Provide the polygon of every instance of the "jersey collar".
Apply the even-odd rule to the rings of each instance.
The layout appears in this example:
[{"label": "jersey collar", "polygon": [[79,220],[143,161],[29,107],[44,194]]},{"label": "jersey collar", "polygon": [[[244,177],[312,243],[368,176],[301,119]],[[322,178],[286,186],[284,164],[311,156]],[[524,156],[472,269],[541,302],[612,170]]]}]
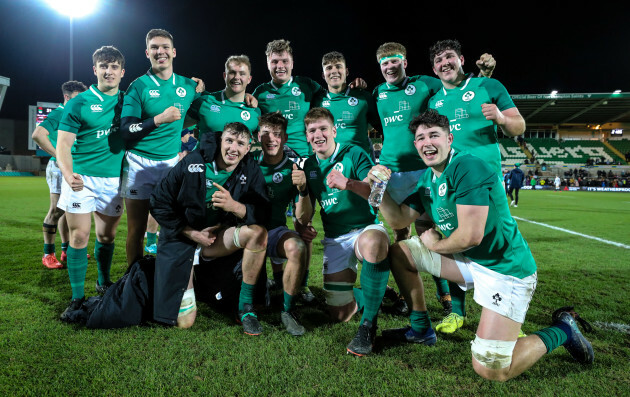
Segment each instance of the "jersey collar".
[{"label": "jersey collar", "polygon": [[390,84],[386,82],[386,85],[388,89],[392,89],[399,88],[405,89],[406,87],[409,83],[409,76],[406,76],[400,85],[400,88],[398,85]]},{"label": "jersey collar", "polygon": [[[335,161],[335,159],[339,152],[340,147],[340,143],[336,143],[336,147],[335,150],[332,155],[328,158],[322,160],[326,160],[330,162],[331,163]],[[318,156],[316,154],[315,157],[318,163],[319,166],[320,164],[320,160]]]},{"label": "jersey collar", "polygon": [[174,73],[173,72],[172,77],[167,80],[162,80],[153,73],[151,69],[147,70],[147,74],[152,81],[159,87],[160,85],[159,81],[167,82],[171,80],[173,85],[176,85],[176,74]]},{"label": "jersey collar", "polygon": [[334,98],[330,96],[332,95],[337,96],[349,96],[349,94],[351,90],[352,89],[348,86],[344,93],[332,94],[327,90],[326,98],[327,96],[327,98],[332,100]]},{"label": "jersey collar", "polygon": [[443,86],[442,88],[444,95],[448,95],[448,91],[460,90],[461,91],[465,90],[470,81],[473,76],[474,78],[473,74],[468,74],[467,78],[463,81],[461,82],[459,86],[452,89],[448,90]]},{"label": "jersey collar", "polygon": [[100,99],[101,102],[104,102],[104,98],[103,100],[102,93],[93,85],[90,86],[90,91],[96,96]]},{"label": "jersey collar", "polygon": [[291,86],[293,82],[293,75],[288,82],[280,86],[277,86],[275,82],[272,79],[270,83],[270,84],[275,90],[279,90],[281,88],[287,86]]},{"label": "jersey collar", "polygon": [[[447,165],[442,172],[442,176],[443,175],[446,169],[451,162],[455,153],[454,149],[451,149],[450,154],[449,152],[449,157]],[[432,183],[435,183],[437,178],[434,172],[432,178]]]},{"label": "jersey collar", "polygon": [[[282,168],[284,165],[289,159],[289,157],[285,154],[283,154],[283,159],[277,164],[273,167],[274,170],[278,170]],[[259,165],[262,165],[263,163],[263,158],[264,154],[261,154],[258,160]]]}]

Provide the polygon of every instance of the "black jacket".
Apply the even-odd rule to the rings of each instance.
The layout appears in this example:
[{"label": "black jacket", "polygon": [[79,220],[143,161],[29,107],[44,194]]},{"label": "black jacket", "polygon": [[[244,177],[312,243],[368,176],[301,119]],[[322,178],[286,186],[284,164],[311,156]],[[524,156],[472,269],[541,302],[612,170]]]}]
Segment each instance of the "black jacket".
[{"label": "black jacket", "polygon": [[[207,133],[203,135],[200,148],[188,154],[173,168],[155,188],[150,198],[150,207],[151,213],[161,227],[155,270],[154,320],[165,323],[175,325],[181,300],[188,283],[195,249],[197,244],[180,233],[186,225],[198,230],[212,225],[206,225],[206,187],[205,164],[213,162],[220,149],[220,133]],[[265,180],[258,165],[248,153],[241,161],[224,185],[234,200],[246,205],[246,215],[242,220],[230,213],[225,213],[220,222],[223,226],[265,224],[271,213],[271,205],[266,193]]]}]

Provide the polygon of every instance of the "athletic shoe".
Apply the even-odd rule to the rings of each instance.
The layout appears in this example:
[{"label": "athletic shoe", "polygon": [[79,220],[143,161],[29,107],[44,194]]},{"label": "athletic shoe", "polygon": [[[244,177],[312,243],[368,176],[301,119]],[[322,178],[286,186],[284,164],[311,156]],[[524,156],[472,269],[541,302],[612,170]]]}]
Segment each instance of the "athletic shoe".
[{"label": "athletic shoe", "polygon": [[50,253],[52,254],[47,254],[42,257],[42,262],[44,266],[50,269],[59,269],[63,268],[63,264],[60,263],[57,259],[54,253]]},{"label": "athletic shoe", "polygon": [[511,207],[514,207],[515,205],[515,200],[512,200],[510,204]]},{"label": "athletic shoe", "polygon": [[237,321],[243,326],[243,330],[245,334],[256,336],[262,334],[263,330],[262,326],[258,320],[253,308],[253,304],[245,304],[242,311],[239,311]]},{"label": "athletic shoe", "polygon": [[294,336],[300,336],[304,334],[306,330],[299,322],[295,316],[294,313],[290,312],[282,311],[281,316],[282,323],[285,327],[288,333]]},{"label": "athletic shoe", "polygon": [[444,316],[448,316],[452,311],[452,304],[451,295],[449,294],[444,294],[439,297],[438,300],[442,306],[443,308],[443,312]]},{"label": "athletic shoe", "polygon": [[465,317],[453,312],[447,316],[436,326],[435,330],[439,332],[449,334],[454,333],[458,329],[462,327],[465,321]]},{"label": "athletic shoe", "polygon": [[518,338],[526,337],[527,336],[522,330],[521,328],[519,331]]},{"label": "athletic shoe", "polygon": [[410,325],[406,327],[402,328],[384,330],[382,333],[383,338],[395,341],[422,344],[430,346],[434,345],[436,343],[437,337],[434,330],[430,327],[423,333],[419,333],[412,329]]},{"label": "athletic shoe", "polygon": [[67,260],[67,252],[62,250],[62,252],[60,258],[60,262],[66,262]]},{"label": "athletic shoe", "polygon": [[552,316],[553,324],[563,323],[569,327],[571,332],[566,341],[563,345],[575,360],[581,363],[590,364],[594,362],[594,352],[591,344],[581,333],[577,325],[576,320],[580,322],[586,332],[591,332],[592,328],[589,323],[579,317],[577,313],[573,311],[573,307],[564,307],[555,311]]},{"label": "athletic shoe", "polygon": [[144,250],[149,254],[156,254],[157,252],[157,244],[153,243],[155,244],[147,245],[145,245]]},{"label": "athletic shoe", "polygon": [[515,208],[517,208],[519,206],[515,204],[514,207]]},{"label": "athletic shoe", "polygon": [[365,320],[359,327],[357,332],[355,336],[352,340],[347,346],[347,351],[349,354],[353,354],[357,356],[362,356],[370,354],[372,350],[376,332],[376,326],[372,324],[369,320]]},{"label": "athletic shoe", "polygon": [[303,287],[301,291],[301,296],[303,300],[307,303],[310,303],[314,301],[315,300],[315,296],[311,291],[309,287],[307,286],[308,287]]},{"label": "athletic shoe", "polygon": [[400,295],[391,287],[387,285],[385,293],[384,298],[389,300],[393,303],[392,310],[397,314],[403,315],[408,313],[408,306],[402,295]]},{"label": "athletic shoe", "polygon": [[95,286],[96,292],[100,295],[104,295],[106,292],[113,284],[111,281],[106,282],[104,285],[99,285],[99,283],[97,280]]},{"label": "athletic shoe", "polygon": [[78,298],[72,299],[69,305],[60,316],[60,320],[65,322],[69,322],[71,318],[71,313],[75,311],[80,310],[83,303],[85,299],[83,296],[82,298]]}]

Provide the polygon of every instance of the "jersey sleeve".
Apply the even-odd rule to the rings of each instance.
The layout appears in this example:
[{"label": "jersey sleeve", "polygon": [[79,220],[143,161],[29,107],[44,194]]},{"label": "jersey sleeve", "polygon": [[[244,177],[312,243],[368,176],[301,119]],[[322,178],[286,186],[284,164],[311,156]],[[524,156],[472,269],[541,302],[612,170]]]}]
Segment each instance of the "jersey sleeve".
[{"label": "jersey sleeve", "polygon": [[516,107],[512,100],[506,88],[498,80],[490,78],[485,78],[482,83],[482,84],[486,89],[494,104],[496,104],[499,110],[502,111]]},{"label": "jersey sleeve", "polygon": [[81,110],[83,103],[80,97],[76,97],[67,102],[64,108],[64,112],[59,123],[58,129],[76,134],[79,131],[82,124],[81,117]]},{"label": "jersey sleeve", "polygon": [[140,119],[142,115],[142,103],[138,86],[139,85],[135,82],[130,85],[124,96],[123,107],[121,117],[123,118],[130,117],[134,117]]},{"label": "jersey sleeve", "polygon": [[440,79],[431,76],[427,76],[423,75],[420,80],[427,85],[429,92],[429,96],[433,96],[434,95],[443,88],[443,85]]},{"label": "jersey sleeve", "polygon": [[187,112],[187,116],[192,118],[196,120],[200,120],[200,116],[199,115],[200,109],[204,102],[206,97],[210,93],[204,92],[197,98],[193,101]]},{"label": "jersey sleeve", "polygon": [[453,172],[452,179],[453,186],[455,190],[455,204],[466,205],[488,206],[490,201],[490,190],[494,184],[494,180],[497,176],[484,161],[474,156],[467,156],[467,161],[459,161],[456,166]]},{"label": "jersey sleeve", "polygon": [[425,211],[420,195],[424,190],[423,186],[420,185],[416,186],[416,190],[411,193],[402,203],[402,204],[406,205],[420,214],[423,214]]},{"label": "jersey sleeve", "polygon": [[46,119],[42,121],[39,125],[40,126],[45,129],[50,133],[55,133],[58,129],[61,117],[63,116],[63,109],[56,108],[48,115]]},{"label": "jersey sleeve", "polygon": [[362,149],[354,145],[351,150],[352,150],[354,169],[357,180],[361,181],[366,178],[369,172],[374,165],[374,164],[366,152]]}]

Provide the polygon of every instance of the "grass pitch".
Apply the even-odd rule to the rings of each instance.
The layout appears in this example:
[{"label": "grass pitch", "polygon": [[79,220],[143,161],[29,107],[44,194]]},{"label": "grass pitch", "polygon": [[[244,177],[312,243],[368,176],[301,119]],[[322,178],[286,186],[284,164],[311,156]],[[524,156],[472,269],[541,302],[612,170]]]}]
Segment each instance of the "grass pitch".
[{"label": "grass pitch", "polygon": [[[41,263],[43,245],[41,227],[48,205],[48,189],[43,177],[0,177],[0,391],[0,395],[319,395],[596,395],[629,395],[630,385],[630,314],[627,309],[630,280],[630,249],[524,221],[518,222],[539,266],[539,283],[523,328],[527,334],[548,325],[554,308],[571,304],[589,322],[603,325],[587,336],[595,348],[595,363],[591,366],[576,364],[562,347],[551,353],[524,374],[501,385],[479,378],[471,368],[470,348],[480,311],[469,294],[467,306],[469,324],[452,336],[440,337],[435,347],[388,345],[378,338],[373,356],[359,359],[345,354],[345,347],[357,329],[359,317],[346,324],[331,323],[324,310],[321,273],[322,247],[316,239],[309,281],[319,303],[297,306],[308,333],[298,339],[285,333],[279,319],[279,305],[259,314],[266,331],[259,337],[246,337],[230,316],[221,315],[201,303],[196,324],[188,331],[151,325],[115,330],[91,330],[61,323],[58,318],[71,297],[66,270],[47,270]],[[517,217],[630,246],[630,195],[621,193],[522,191],[519,206],[511,211]],[[126,219],[122,216],[111,274],[116,280],[126,269],[125,253]],[[434,325],[442,319],[432,280],[424,276],[428,305]],[[407,325],[407,318],[389,314],[385,306],[378,322],[381,329]],[[92,258],[87,271],[86,296],[95,295],[96,265]],[[604,324],[620,324],[612,330]],[[93,250],[93,236],[88,250]],[[315,226],[321,228],[316,215]]]}]

